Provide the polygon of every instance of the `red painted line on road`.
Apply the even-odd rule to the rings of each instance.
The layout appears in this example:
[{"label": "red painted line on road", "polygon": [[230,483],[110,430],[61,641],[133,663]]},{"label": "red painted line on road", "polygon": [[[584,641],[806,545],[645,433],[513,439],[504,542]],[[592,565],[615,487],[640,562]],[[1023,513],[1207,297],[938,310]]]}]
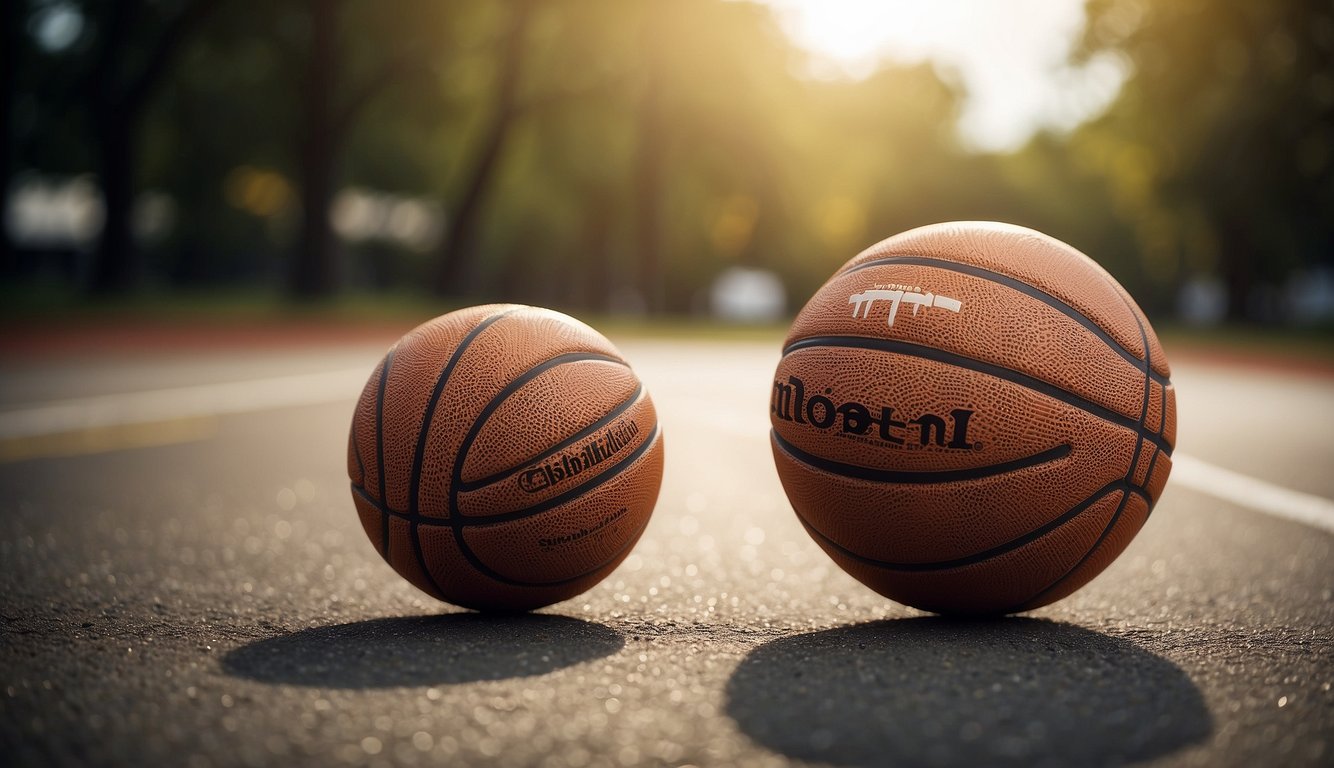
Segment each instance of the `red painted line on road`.
[{"label": "red painted line on road", "polygon": [[1165,349],[1170,363],[1185,363],[1215,367],[1298,375],[1329,379],[1334,379],[1334,360],[1304,356],[1294,352],[1285,352],[1203,346],[1169,346]]}]

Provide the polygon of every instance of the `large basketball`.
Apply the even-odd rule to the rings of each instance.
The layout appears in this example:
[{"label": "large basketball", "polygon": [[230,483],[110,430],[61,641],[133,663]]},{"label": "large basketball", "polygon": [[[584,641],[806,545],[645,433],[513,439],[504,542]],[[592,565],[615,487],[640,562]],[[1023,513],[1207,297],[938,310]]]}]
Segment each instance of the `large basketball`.
[{"label": "large basketball", "polygon": [[1029,610],[1067,596],[1109,566],[1144,524],[1168,477],[1176,424],[1175,399],[1166,358],[1148,321],[1127,292],[1094,261],[1068,245],[1033,230],[1004,224],[965,222],[922,227],[882,241],[847,262],[811,299],[792,324],[774,380],[771,402],[772,447],[780,479],[801,522],[819,545],[847,572],[884,596],[921,609],[948,614],[997,614]]},{"label": "large basketball", "polygon": [[526,610],[565,600],[594,586],[625,558],[647,525],[659,491],[663,461],[662,439],[653,403],[629,364],[605,337],[577,320],[549,310],[513,305],[490,305],[459,310],[422,324],[398,341],[373,372],[357,404],[350,432],[348,462],[354,504],[372,544],[398,573],[420,589],[446,602],[481,610]]}]

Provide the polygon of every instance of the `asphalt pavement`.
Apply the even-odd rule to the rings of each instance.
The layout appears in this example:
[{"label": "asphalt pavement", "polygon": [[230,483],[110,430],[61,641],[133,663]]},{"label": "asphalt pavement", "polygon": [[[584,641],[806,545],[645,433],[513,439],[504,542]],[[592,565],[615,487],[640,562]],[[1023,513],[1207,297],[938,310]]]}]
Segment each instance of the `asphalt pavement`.
[{"label": "asphalt pavement", "polygon": [[617,572],[580,597],[530,615],[490,616],[456,611],[413,589],[384,563],[361,531],[348,491],[344,450],[353,401],[384,348],[376,345],[14,360],[0,362],[0,760],[7,765],[789,765],[1332,765],[1334,744],[1334,377],[1177,362],[1182,464],[1144,530],[1115,564],[1075,596],[1022,617],[970,622],[933,618],[878,597],[838,569],[805,534],[788,506],[770,457],[766,407],[779,344],[625,339],[620,344],[654,396],[664,428],[667,462],[660,501],[643,539]]}]

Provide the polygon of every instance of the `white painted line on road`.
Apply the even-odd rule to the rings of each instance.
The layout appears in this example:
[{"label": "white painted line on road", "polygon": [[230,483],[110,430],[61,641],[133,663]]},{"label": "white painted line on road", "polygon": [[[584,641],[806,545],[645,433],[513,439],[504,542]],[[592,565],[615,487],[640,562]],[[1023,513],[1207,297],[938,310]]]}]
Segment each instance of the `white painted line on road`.
[{"label": "white painted line on road", "polygon": [[[1334,533],[1334,501],[1315,495],[1293,490],[1213,464],[1186,454],[1176,453],[1171,456],[1173,466],[1168,485],[1176,484],[1246,509]],[[767,438],[769,425],[759,417],[744,419],[737,414],[721,409],[699,398],[691,409],[683,409],[680,414],[700,427],[739,437]],[[756,422],[752,429],[750,421]]]},{"label": "white painted line on road", "polygon": [[55,402],[0,412],[0,440],[22,439],[99,428],[241,413],[352,400],[358,396],[371,372],[368,367],[318,373],[105,395]]},{"label": "white painted line on road", "polygon": [[1175,483],[1190,489],[1251,510],[1300,523],[1334,533],[1334,502],[1323,497],[1293,490],[1212,464],[1189,455],[1176,454],[1171,457],[1173,465],[1168,484]]},{"label": "white painted line on road", "polygon": [[[0,412],[0,440],[22,439],[94,429],[348,401],[358,396],[371,371],[361,367],[327,372],[106,395],[55,402]],[[1171,482],[1241,507],[1334,533],[1334,500],[1293,490],[1218,466],[1189,455],[1174,454]],[[767,423],[757,419],[754,430],[740,415],[700,402],[678,414],[704,428],[759,439],[767,435]]]}]

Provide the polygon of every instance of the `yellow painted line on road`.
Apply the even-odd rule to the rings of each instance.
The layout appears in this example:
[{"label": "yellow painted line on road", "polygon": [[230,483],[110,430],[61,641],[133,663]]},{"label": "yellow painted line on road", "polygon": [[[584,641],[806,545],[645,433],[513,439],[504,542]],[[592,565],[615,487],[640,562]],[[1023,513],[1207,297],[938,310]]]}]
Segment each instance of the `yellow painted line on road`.
[{"label": "yellow painted line on road", "polygon": [[26,460],[77,456],[200,441],[211,438],[217,431],[217,419],[212,416],[167,421],[96,427],[77,431],[20,437],[0,440],[0,464]]}]

